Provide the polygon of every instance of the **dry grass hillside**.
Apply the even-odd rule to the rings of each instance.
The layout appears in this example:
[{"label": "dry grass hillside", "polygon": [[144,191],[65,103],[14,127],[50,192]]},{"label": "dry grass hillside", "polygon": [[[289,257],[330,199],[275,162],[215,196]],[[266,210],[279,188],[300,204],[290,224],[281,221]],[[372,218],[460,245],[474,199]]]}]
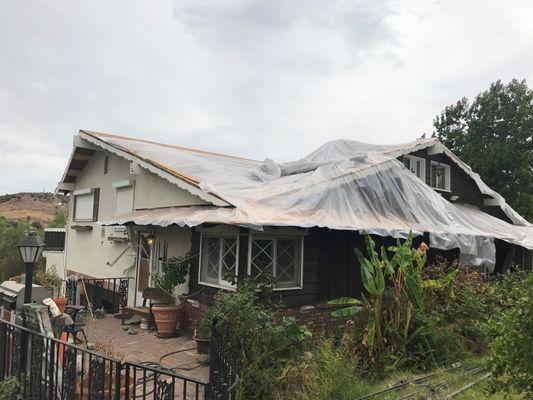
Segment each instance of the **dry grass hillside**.
[{"label": "dry grass hillside", "polygon": [[19,193],[15,194],[9,194],[0,196],[0,215],[11,220],[27,220],[29,216],[30,221],[39,221],[46,227],[58,212],[63,212],[66,216],[68,212],[68,198],[61,196],[55,196],[51,193]]}]

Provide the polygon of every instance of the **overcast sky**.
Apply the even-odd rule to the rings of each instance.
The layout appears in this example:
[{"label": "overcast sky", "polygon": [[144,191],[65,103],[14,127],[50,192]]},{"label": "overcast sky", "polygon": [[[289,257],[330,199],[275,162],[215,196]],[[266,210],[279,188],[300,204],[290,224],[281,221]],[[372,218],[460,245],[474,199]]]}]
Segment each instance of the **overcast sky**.
[{"label": "overcast sky", "polygon": [[507,81],[514,78],[533,80],[533,1],[412,1],[363,0],[359,1],[290,0],[224,1],[108,1],[39,1],[1,0],[0,11],[0,193],[53,190],[67,162],[73,136],[80,128],[109,132],[261,159],[269,157],[282,161],[300,158],[330,139],[347,138],[376,143],[393,143],[411,140],[432,129],[432,120],[443,108],[464,96],[472,97],[498,78]]}]

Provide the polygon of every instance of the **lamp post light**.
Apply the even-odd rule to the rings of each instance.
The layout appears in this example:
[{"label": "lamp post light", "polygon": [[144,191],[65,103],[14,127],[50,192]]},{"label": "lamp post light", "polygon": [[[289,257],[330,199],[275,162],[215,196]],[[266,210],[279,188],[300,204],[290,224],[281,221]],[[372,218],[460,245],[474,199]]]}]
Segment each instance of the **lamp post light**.
[{"label": "lamp post light", "polygon": [[24,303],[31,303],[33,278],[34,267],[41,255],[45,245],[41,240],[35,229],[30,229],[17,245],[22,259],[26,266],[26,277],[25,282]]}]

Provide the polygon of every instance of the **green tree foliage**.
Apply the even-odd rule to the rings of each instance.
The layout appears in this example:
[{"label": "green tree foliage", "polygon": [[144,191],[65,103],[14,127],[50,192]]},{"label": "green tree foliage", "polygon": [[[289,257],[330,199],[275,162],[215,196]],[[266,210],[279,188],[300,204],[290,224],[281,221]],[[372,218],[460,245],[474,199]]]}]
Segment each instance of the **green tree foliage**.
[{"label": "green tree foliage", "polygon": [[17,245],[26,232],[31,227],[28,223],[21,221],[12,221],[8,220],[3,217],[0,217],[0,279],[3,281],[24,272],[24,265],[21,260]]},{"label": "green tree foliage", "polygon": [[471,103],[466,97],[447,107],[434,119],[434,135],[464,161],[472,167],[490,187],[498,192],[522,215],[533,222],[533,92],[524,81],[512,80],[506,85],[499,80],[491,84],[488,90],[481,93]]},{"label": "green tree foliage", "polygon": [[66,215],[62,212],[60,211],[55,214],[54,218],[49,225],[50,228],[63,228],[67,225],[67,220]]}]

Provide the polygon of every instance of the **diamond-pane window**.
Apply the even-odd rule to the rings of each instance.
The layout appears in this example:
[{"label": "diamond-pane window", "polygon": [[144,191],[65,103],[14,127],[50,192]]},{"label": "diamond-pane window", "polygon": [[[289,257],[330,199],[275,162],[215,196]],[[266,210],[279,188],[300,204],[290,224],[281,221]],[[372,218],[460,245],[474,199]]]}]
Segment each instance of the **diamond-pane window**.
[{"label": "diamond-pane window", "polygon": [[249,274],[256,282],[265,284],[273,280],[275,288],[301,288],[301,256],[302,236],[266,237],[259,235],[254,235],[250,238],[249,245]]},{"label": "diamond-pane window", "polygon": [[230,286],[234,276],[236,276],[238,259],[238,242],[236,237],[208,235],[202,235],[202,245],[200,269],[199,282],[223,286]]}]

